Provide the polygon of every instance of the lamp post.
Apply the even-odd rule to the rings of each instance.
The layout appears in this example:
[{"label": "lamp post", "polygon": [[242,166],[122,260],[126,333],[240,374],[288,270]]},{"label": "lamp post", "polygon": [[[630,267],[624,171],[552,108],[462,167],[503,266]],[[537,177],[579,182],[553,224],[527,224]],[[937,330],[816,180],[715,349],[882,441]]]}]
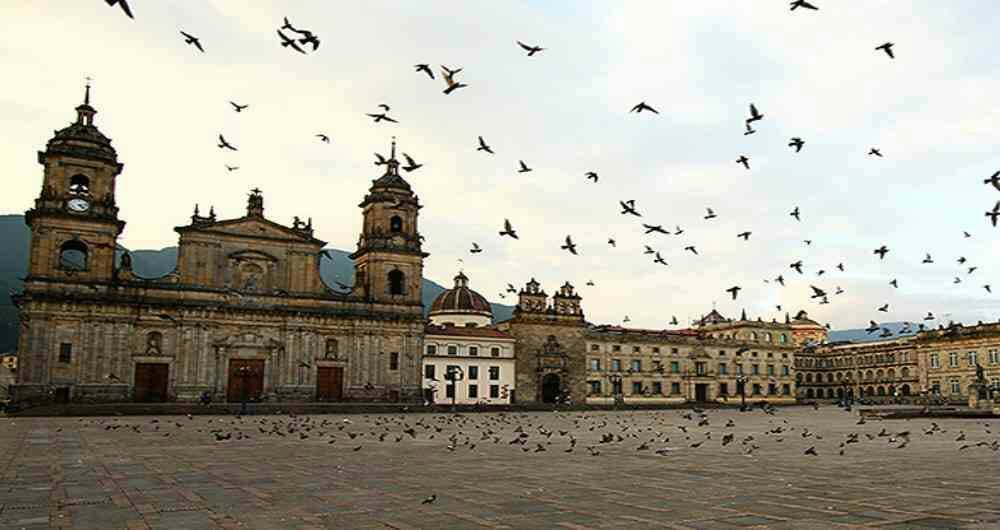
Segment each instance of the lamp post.
[{"label": "lamp post", "polygon": [[455,367],[452,369],[447,371],[445,375],[446,380],[449,381],[452,388],[452,404],[453,408],[456,404],[457,390],[457,382],[463,378],[463,370],[459,367]]},{"label": "lamp post", "polygon": [[619,397],[621,392],[617,391],[623,381],[623,377],[619,374],[609,374],[608,378],[611,385],[611,391],[613,399],[613,402],[616,408],[619,402]]},{"label": "lamp post", "polygon": [[741,374],[737,377],[736,381],[737,387],[740,393],[741,401],[741,411],[746,411],[745,398],[745,386],[748,380],[746,376]]}]

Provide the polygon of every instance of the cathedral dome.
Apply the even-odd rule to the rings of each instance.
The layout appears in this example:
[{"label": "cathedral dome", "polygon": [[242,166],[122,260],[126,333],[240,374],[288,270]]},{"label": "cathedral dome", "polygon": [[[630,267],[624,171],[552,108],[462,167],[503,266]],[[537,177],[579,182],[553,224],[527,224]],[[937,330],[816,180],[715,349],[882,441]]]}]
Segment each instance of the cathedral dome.
[{"label": "cathedral dome", "polygon": [[[429,316],[434,324],[449,322],[463,325],[471,322],[480,325],[489,325],[492,320],[492,312],[490,303],[481,295],[468,287],[468,278],[461,271],[455,278],[455,284],[454,288],[442,292],[432,303]],[[461,321],[461,324],[456,323],[455,318]]]}]

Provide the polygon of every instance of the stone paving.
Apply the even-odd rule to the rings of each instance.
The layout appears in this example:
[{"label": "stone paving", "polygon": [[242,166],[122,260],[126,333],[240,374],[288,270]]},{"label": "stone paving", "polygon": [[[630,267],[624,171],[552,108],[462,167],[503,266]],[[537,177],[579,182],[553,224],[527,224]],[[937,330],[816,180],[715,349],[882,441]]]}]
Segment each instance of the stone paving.
[{"label": "stone paving", "polygon": [[[0,529],[289,529],[396,528],[400,529],[557,528],[1000,528],[1000,422],[950,419],[930,420],[858,422],[858,416],[833,408],[793,407],[766,412],[707,411],[707,422],[683,410],[567,413],[327,415],[313,416],[50,418],[0,418]],[[859,441],[841,446],[855,432]],[[803,454],[812,446],[818,455]]]}]

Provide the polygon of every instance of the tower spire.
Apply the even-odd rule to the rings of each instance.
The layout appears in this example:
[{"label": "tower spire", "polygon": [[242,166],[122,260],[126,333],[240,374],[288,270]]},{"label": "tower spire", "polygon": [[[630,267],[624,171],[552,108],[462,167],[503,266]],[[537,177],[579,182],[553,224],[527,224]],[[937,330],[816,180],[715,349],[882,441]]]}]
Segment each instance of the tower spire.
[{"label": "tower spire", "polygon": [[387,167],[386,175],[399,176],[398,170],[399,166],[399,163],[396,159],[396,137],[392,135],[390,156],[386,163],[386,169]]},{"label": "tower spire", "polygon": [[89,126],[93,126],[93,118],[96,113],[96,110],[90,106],[90,99],[91,77],[86,77],[85,94],[84,102],[75,109],[77,112],[77,123],[82,125]]},{"label": "tower spire", "polygon": [[91,79],[89,76],[84,79],[86,79],[85,92],[85,96],[84,105],[89,105],[90,103],[90,93],[91,83]]}]

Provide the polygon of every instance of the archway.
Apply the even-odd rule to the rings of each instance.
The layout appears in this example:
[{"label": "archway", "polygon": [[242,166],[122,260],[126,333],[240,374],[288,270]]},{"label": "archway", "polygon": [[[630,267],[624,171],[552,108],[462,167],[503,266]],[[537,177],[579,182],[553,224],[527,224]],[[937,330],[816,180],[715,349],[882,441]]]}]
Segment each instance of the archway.
[{"label": "archway", "polygon": [[542,403],[555,403],[560,395],[561,391],[561,384],[560,377],[556,374],[547,374],[542,379]]},{"label": "archway", "polygon": [[903,384],[900,389],[903,396],[909,396],[911,391],[910,386],[907,384]]}]

